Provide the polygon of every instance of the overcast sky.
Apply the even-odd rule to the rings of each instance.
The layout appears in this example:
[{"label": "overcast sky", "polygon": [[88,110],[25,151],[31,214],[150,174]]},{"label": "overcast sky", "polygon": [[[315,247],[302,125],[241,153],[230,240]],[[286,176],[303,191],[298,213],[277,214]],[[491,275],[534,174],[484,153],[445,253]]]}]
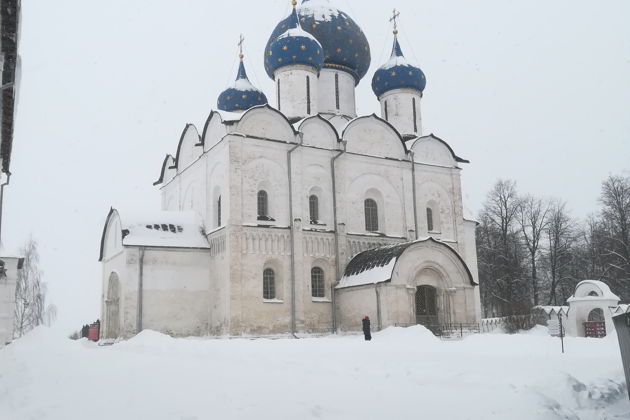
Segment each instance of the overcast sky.
[{"label": "overcast sky", "polygon": [[[100,316],[101,268],[97,261],[103,224],[110,206],[136,210],[160,208],[159,193],[151,184],[158,177],[164,154],[175,152],[182,129],[188,121],[201,129],[219,94],[236,76],[238,35],[244,32],[247,70],[253,83],[273,98],[273,84],[263,70],[263,48],[275,24],[290,11],[290,0],[207,1],[139,0],[30,0],[22,2],[21,54],[23,67],[12,162],[13,178],[6,189],[2,233],[6,253],[19,248],[31,234],[40,243],[41,265],[50,293],[50,300],[58,306],[60,327],[73,329]],[[462,172],[465,200],[471,211],[478,212],[488,190],[498,178],[516,179],[520,191],[564,199],[577,219],[597,211],[600,182],[610,174],[630,173],[630,0],[544,0],[400,0],[392,1],[332,0],[361,26],[372,47],[372,68],[357,89],[358,114],[378,112],[378,103],[370,88],[371,75],[389,56],[392,38],[388,20],[394,6],[401,11],[400,42],[407,58],[420,65],[428,78],[422,106],[424,128],[447,141],[459,155],[472,161]]]}]

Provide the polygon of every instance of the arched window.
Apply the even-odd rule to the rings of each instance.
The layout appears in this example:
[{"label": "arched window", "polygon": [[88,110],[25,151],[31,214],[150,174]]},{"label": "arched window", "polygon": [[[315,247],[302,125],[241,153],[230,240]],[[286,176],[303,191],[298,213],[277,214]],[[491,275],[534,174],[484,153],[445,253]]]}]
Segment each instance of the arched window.
[{"label": "arched window", "polygon": [[275,274],[273,270],[268,268],[263,271],[263,299],[275,299],[276,295],[275,288]]},{"label": "arched window", "polygon": [[316,297],[321,298],[325,297],[324,276],[324,271],[318,267],[314,267],[311,271],[311,283],[312,297]]},{"label": "arched window", "polygon": [[603,310],[600,308],[596,308],[589,312],[588,317],[588,321],[591,322],[604,322],[605,318]]},{"label": "arched window", "polygon": [[378,223],[378,209],[376,201],[372,199],[367,199],[364,201],[365,223],[365,230],[372,232],[378,231],[379,228]]},{"label": "arched window", "polygon": [[309,196],[309,208],[310,222],[311,224],[315,224],[318,222],[319,218],[319,212],[318,197],[314,194]]},{"label": "arched window", "polygon": [[433,211],[430,207],[427,207],[426,210],[427,224],[427,228],[429,232],[435,231],[434,230]]},{"label": "arched window", "polygon": [[217,200],[217,227],[220,227],[221,225],[221,196],[219,196]]},{"label": "arched window", "polygon": [[268,196],[266,191],[260,190],[257,195],[257,214],[259,220],[267,220],[268,216]]}]

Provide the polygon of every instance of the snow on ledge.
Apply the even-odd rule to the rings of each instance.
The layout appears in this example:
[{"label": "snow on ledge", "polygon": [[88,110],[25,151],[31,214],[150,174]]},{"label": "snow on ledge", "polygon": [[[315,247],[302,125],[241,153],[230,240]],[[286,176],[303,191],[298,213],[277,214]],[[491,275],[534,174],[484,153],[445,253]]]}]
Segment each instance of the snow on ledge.
[{"label": "snow on ledge", "polygon": [[151,211],[134,214],[130,213],[119,213],[123,232],[123,246],[145,246],[187,248],[210,248],[205,236],[203,224],[198,214],[192,211]]}]

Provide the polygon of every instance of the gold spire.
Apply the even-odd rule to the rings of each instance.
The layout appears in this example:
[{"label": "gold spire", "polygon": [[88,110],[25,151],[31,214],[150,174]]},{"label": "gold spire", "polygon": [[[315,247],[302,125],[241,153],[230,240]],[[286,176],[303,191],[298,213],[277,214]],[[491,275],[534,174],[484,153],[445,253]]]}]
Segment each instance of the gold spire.
[{"label": "gold spire", "polygon": [[390,22],[393,22],[393,28],[394,26],[393,33],[395,35],[399,34],[398,33],[397,24],[397,20],[401,13],[394,8],[392,18],[390,18]]},{"label": "gold spire", "polygon": [[239,59],[242,61],[244,57],[243,50],[243,48],[244,38],[242,34],[240,34],[238,45],[239,47]]},{"label": "gold spire", "polygon": [[297,4],[297,0],[292,0],[292,1],[291,3],[293,8],[296,8]]}]

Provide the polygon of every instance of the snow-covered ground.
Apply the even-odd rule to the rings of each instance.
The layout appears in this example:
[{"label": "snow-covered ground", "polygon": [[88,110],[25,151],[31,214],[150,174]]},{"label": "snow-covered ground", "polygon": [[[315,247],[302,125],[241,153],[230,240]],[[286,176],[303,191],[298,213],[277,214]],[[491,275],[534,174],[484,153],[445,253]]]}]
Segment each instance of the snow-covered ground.
[{"label": "snow-covered ground", "polygon": [[110,346],[101,346],[85,341],[70,341],[53,330],[40,328],[0,351],[0,420],[34,419],[183,420],[224,419],[448,419],[629,419],[630,411],[616,336],[600,339],[566,339],[566,353],[561,355],[559,340],[547,336],[543,328],[519,335],[487,334],[472,336],[460,341],[440,341],[423,328],[418,326],[405,329],[391,328],[375,334],[372,342],[364,342],[361,336],[335,336],[299,339],[175,339],[148,330],[133,339]]}]

